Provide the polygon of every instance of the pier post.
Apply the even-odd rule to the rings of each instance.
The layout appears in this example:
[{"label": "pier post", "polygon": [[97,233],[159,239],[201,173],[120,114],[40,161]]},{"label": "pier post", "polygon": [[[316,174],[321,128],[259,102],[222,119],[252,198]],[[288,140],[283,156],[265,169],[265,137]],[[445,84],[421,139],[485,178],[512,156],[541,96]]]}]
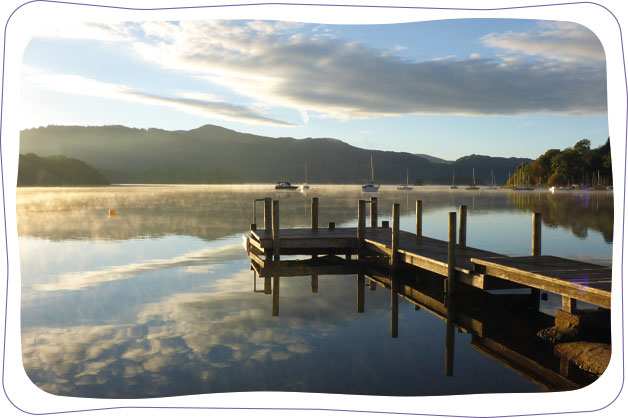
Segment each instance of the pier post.
[{"label": "pier post", "polygon": [[467,205],[460,205],[459,224],[459,245],[462,247],[466,247],[467,229]]},{"label": "pier post", "polygon": [[318,293],[318,275],[311,275],[311,292],[314,293]]},{"label": "pier post", "polygon": [[358,273],[357,278],[357,313],[364,313],[365,299],[365,278],[364,273]]},{"label": "pier post", "polygon": [[264,228],[267,232],[268,231],[272,229],[272,211],[271,207],[272,203],[272,199],[268,197],[267,197],[265,198],[264,199]]},{"label": "pier post", "polygon": [[318,212],[319,206],[318,197],[313,197],[311,200],[311,227],[314,232],[318,229]]},{"label": "pier post", "polygon": [[278,316],[279,314],[279,277],[273,277],[272,292],[272,316]]},{"label": "pier post", "polygon": [[274,261],[280,261],[280,252],[279,243],[280,235],[279,212],[279,201],[273,199],[272,204],[272,229],[273,251],[273,257]]},{"label": "pier post", "polygon": [[372,228],[376,228],[378,224],[378,201],[377,197],[371,197],[370,202],[370,227]]},{"label": "pier post", "polygon": [[265,278],[264,276],[264,293],[267,294],[271,294],[271,278],[270,276],[266,276]]},{"label": "pier post", "polygon": [[[542,252],[541,251],[541,247],[542,213],[533,212],[533,217],[532,244],[532,256],[540,256]],[[537,312],[540,307],[540,289],[535,288],[531,288],[532,308],[533,312]],[[564,298],[563,300],[563,306],[564,304]]]},{"label": "pier post", "polygon": [[366,217],[365,204],[365,200],[359,200],[358,205],[358,226],[357,230],[358,250],[361,250],[364,244],[365,234]]},{"label": "pier post", "polygon": [[399,251],[400,217],[400,207],[399,203],[394,203],[392,210],[392,240],[391,247],[390,266],[393,271],[398,268],[399,260],[398,249]]},{"label": "pier post", "polygon": [[417,237],[421,237],[422,235],[422,201],[420,200],[416,200],[416,233]]},{"label": "pier post", "polygon": [[532,242],[532,256],[541,256],[541,241],[542,219],[542,213],[535,212],[533,215],[533,219]]},{"label": "pier post", "polygon": [[456,239],[456,212],[450,212],[448,222],[448,272],[447,283],[446,287],[447,297],[449,297],[454,294],[455,278],[455,265],[456,257],[455,259]]}]

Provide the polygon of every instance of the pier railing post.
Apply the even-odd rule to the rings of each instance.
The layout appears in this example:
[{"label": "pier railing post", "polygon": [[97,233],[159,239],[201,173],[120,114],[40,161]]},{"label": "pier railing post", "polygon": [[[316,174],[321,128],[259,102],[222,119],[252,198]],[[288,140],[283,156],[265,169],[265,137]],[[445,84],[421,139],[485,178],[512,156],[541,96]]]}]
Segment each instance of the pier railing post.
[{"label": "pier railing post", "polygon": [[377,197],[371,197],[370,202],[370,227],[372,228],[376,228],[378,224],[378,201]]},{"label": "pier railing post", "polygon": [[532,256],[541,256],[541,242],[542,219],[542,213],[535,212],[533,215],[533,219],[532,242]]},{"label": "pier railing post", "polygon": [[400,203],[394,203],[392,209],[392,239],[391,248],[390,265],[391,269],[395,270],[398,266],[399,262],[399,257],[398,252],[399,248],[399,244],[400,224],[399,226],[400,218]]},{"label": "pier railing post", "polygon": [[272,204],[272,229],[273,251],[273,255],[274,261],[280,261],[280,252],[279,243],[280,235],[279,212],[279,201],[273,199]]},{"label": "pier railing post", "polygon": [[358,226],[357,230],[358,250],[361,250],[364,244],[365,234],[366,215],[365,206],[365,200],[359,200],[358,205]]},{"label": "pier railing post", "polygon": [[422,235],[422,201],[420,200],[416,200],[416,233],[417,237],[423,236]]},{"label": "pier railing post", "polygon": [[265,199],[264,197],[264,228],[267,232],[268,231],[272,229],[272,209],[271,211],[272,200],[270,197],[266,197]]},{"label": "pier railing post", "polygon": [[459,225],[459,245],[462,247],[466,247],[467,229],[467,205],[460,205],[460,211],[459,218],[460,216]]},{"label": "pier railing post", "polygon": [[453,295],[454,291],[455,283],[455,265],[456,257],[455,259],[456,239],[456,212],[450,212],[448,222],[448,273],[446,290],[447,294],[447,298],[449,298]]},{"label": "pier railing post", "polygon": [[311,201],[311,227],[314,232],[318,229],[318,212],[319,206],[318,197],[313,197]]}]

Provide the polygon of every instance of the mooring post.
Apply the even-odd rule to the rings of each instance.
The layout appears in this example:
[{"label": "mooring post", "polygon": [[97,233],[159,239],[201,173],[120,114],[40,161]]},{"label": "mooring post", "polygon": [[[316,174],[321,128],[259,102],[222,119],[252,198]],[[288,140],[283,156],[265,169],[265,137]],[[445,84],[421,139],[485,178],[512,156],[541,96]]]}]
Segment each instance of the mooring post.
[{"label": "mooring post", "polygon": [[318,212],[319,206],[318,197],[313,197],[311,200],[311,227],[314,232],[318,229]]},{"label": "mooring post", "polygon": [[265,199],[264,197],[264,228],[267,232],[268,231],[272,229],[272,209],[271,211],[272,200],[270,197],[266,197]]},{"label": "mooring post", "polygon": [[364,244],[366,219],[365,200],[359,200],[358,205],[358,226],[357,230],[358,250],[361,250]]},{"label": "mooring post", "polygon": [[421,237],[422,235],[422,201],[420,200],[416,200],[416,233],[417,237]]},{"label": "mooring post", "polygon": [[365,299],[365,278],[364,273],[361,272],[357,274],[357,313],[364,313]]},{"label": "mooring post", "polygon": [[459,224],[459,245],[462,247],[466,247],[467,229],[467,205],[460,205],[459,212],[460,210],[459,219],[460,217]]},{"label": "mooring post", "polygon": [[273,277],[272,292],[272,316],[278,316],[279,314],[279,292],[280,288],[279,283],[279,277]]},{"label": "mooring post", "polygon": [[400,218],[400,203],[394,203],[392,210],[392,242],[391,247],[390,266],[392,270],[398,269],[399,259],[398,250],[399,250]]},{"label": "mooring post", "polygon": [[455,265],[456,257],[455,259],[456,239],[456,212],[449,212],[448,229],[448,271],[447,284],[446,288],[447,296],[449,297],[454,294],[455,280]]},{"label": "mooring post", "polygon": [[370,202],[370,227],[372,228],[376,228],[378,224],[378,201],[377,197],[371,197]]},{"label": "mooring post", "polygon": [[533,219],[532,242],[532,256],[541,256],[541,241],[542,219],[542,213],[535,212],[533,215]]},{"label": "mooring post", "polygon": [[[541,247],[542,213],[534,212],[533,215],[532,247],[532,256],[541,256]],[[540,289],[535,288],[531,288],[532,309],[536,313],[540,308]],[[563,306],[564,304],[564,298],[563,300]]]},{"label": "mooring post", "polygon": [[280,252],[279,243],[280,235],[279,212],[279,201],[273,199],[272,204],[272,229],[273,251],[273,255],[274,261],[280,261]]}]

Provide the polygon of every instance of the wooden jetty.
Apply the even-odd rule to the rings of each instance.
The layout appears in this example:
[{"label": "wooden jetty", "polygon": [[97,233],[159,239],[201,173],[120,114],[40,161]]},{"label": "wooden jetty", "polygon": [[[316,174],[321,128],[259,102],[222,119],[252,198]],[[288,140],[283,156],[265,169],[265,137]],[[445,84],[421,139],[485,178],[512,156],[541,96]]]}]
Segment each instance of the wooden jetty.
[{"label": "wooden jetty", "polygon": [[[318,226],[318,198],[312,198],[311,228],[279,229],[279,201],[270,198],[256,199],[256,202],[264,202],[264,229],[258,229],[256,223],[251,224],[251,231],[246,237],[247,252],[261,269],[271,270],[273,263],[280,260],[281,255],[309,255],[314,258],[324,255],[341,255],[351,261],[355,255],[358,263],[376,259],[386,259],[392,271],[401,268],[414,267],[445,277],[444,290],[452,295],[460,284],[483,290],[518,288],[529,288],[538,305],[540,290],[555,293],[563,297],[563,312],[570,314],[575,313],[577,300],[608,309],[611,305],[611,268],[552,256],[541,255],[541,213],[533,213],[532,244],[531,256],[513,257],[466,246],[467,211],[465,206],[460,206],[458,214],[450,211],[448,242],[422,236],[422,201],[416,200],[416,234],[399,230],[399,204],[393,204],[392,217],[392,228],[387,220],[378,225],[378,202],[375,196],[368,201],[358,200],[358,225],[354,228],[336,228],[332,221],[326,229]],[[370,227],[366,226],[366,204],[370,207]],[[458,230],[456,219],[459,215]]]}]

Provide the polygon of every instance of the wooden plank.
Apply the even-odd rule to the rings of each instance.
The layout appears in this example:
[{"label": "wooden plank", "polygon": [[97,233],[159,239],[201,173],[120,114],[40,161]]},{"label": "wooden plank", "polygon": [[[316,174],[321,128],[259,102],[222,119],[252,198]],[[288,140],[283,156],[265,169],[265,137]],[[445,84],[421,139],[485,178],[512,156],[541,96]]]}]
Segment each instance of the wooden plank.
[{"label": "wooden plank", "polygon": [[[528,257],[521,260],[511,257],[501,257],[499,258],[481,259],[471,258],[473,263],[482,267],[483,272],[488,275],[497,277],[561,295],[610,309],[611,295],[610,290],[595,287],[568,280],[569,276],[565,278],[555,277],[561,273],[557,268],[551,271],[552,276],[543,273],[543,269],[535,268],[536,272],[522,269],[530,266],[531,261]],[[544,262],[557,263],[560,259],[554,256]],[[537,259],[540,266],[544,263],[543,258],[549,256],[538,256]],[[574,260],[568,260],[568,265],[578,265]],[[597,266],[601,269],[607,269],[602,266]]]}]

